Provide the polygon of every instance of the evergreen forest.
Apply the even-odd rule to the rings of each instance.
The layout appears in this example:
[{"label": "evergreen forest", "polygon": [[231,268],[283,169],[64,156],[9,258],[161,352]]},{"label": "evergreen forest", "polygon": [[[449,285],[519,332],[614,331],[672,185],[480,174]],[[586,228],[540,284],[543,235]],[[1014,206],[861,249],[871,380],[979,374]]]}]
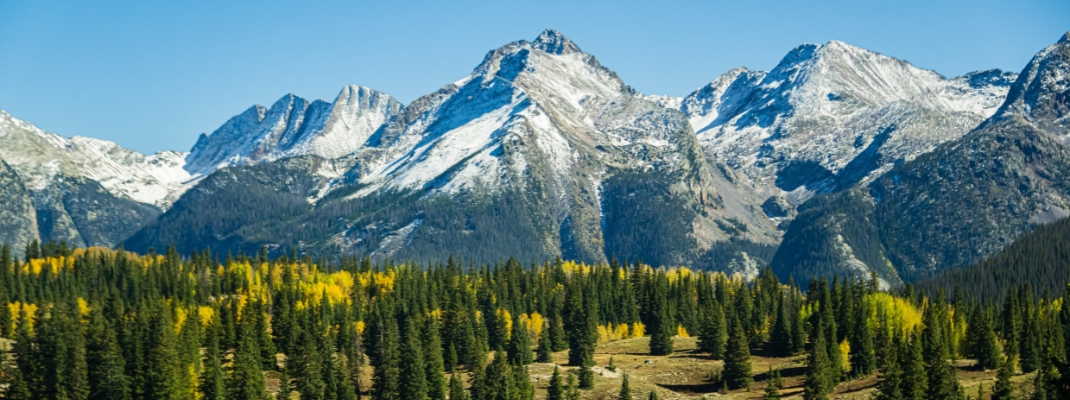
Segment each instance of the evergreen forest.
[{"label": "evergreen forest", "polygon": [[0,340],[3,350],[0,396],[7,399],[271,399],[392,400],[649,399],[696,398],[717,393],[725,398],[880,399],[1070,399],[1070,308],[1063,292],[1038,294],[1028,282],[995,296],[968,296],[960,289],[930,292],[908,285],[885,291],[876,276],[815,279],[799,286],[791,277],[784,283],[768,267],[752,280],[720,273],[616,262],[594,266],[560,259],[526,266],[513,259],[480,265],[453,257],[434,263],[373,262],[369,257],[343,257],[329,262],[295,254],[270,259],[265,249],[254,255],[222,255],[210,251],[137,254],[104,248],[72,249],[62,243],[34,243],[25,247],[25,258],[13,258],[11,247],[0,248],[0,312]]}]

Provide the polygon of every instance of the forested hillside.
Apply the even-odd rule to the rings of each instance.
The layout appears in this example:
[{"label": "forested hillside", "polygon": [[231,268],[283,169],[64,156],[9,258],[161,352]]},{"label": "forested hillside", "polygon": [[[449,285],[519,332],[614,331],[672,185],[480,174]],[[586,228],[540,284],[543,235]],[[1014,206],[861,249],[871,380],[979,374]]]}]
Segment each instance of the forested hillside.
[{"label": "forested hillside", "polygon": [[[1061,299],[1037,298],[1028,286],[1016,291],[1002,307],[971,302],[956,294],[951,302],[922,296],[911,286],[896,294],[880,291],[876,280],[816,280],[804,294],[791,281],[784,285],[767,268],[754,281],[685,269],[654,269],[644,265],[589,265],[561,260],[527,267],[512,260],[480,266],[452,258],[426,265],[344,257],[337,264],[308,259],[223,256],[203,250],[184,258],[174,251],[142,255],[97,248],[72,250],[59,243],[27,246],[27,260],[12,259],[9,247],[0,254],[0,329],[5,348],[2,395],[12,399],[353,399],[366,396],[377,399],[685,398],[712,392],[752,398],[760,388],[768,399],[801,396],[809,400],[851,394],[884,399],[963,399],[990,370],[1000,369],[992,396],[1047,394],[1049,399],[1070,397],[1070,369],[1060,374],[1067,352],[1064,333],[1070,333],[1070,310]],[[706,371],[700,382],[680,383],[695,371]]]},{"label": "forested hillside", "polygon": [[1033,232],[1019,239],[998,253],[970,267],[955,270],[920,281],[916,284],[918,288],[928,293],[934,293],[939,290],[950,291],[956,288],[960,289],[963,295],[969,298],[995,302],[1003,302],[1007,287],[1015,287],[1028,284],[1040,293],[1060,293],[1063,289],[1066,281],[1070,281],[1070,243],[1067,239],[1070,235],[1070,219],[1064,219],[1039,227]]}]

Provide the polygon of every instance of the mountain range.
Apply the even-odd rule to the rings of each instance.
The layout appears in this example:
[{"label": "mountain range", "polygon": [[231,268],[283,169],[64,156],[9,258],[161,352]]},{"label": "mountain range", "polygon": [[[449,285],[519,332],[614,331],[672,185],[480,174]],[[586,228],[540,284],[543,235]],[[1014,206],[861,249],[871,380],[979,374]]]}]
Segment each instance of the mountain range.
[{"label": "mountain range", "polygon": [[898,284],[978,261],[1039,225],[1068,215],[1070,160],[1065,138],[1070,131],[1070,33],[1035,56],[1019,74],[988,69],[949,79],[901,60],[836,41],[795,47],[769,72],[735,68],[682,98],[642,94],[558,31],[547,30],[531,41],[512,42],[489,52],[469,75],[406,105],[386,94],[361,86],[345,86],[332,103],[288,94],[269,107],[254,105],[198,139],[188,154],[168,151],[147,156],[100,139],[55,136],[0,110],[0,242],[19,244],[34,240],[61,240],[77,246],[121,246],[141,252],[173,245],[183,252],[209,247],[219,251],[327,254],[366,253],[380,259],[434,260],[454,254],[479,263],[514,257],[527,262],[560,257],[593,263],[617,259],[661,265],[682,265],[753,275],[766,263],[784,277],[875,272],[886,284]]}]

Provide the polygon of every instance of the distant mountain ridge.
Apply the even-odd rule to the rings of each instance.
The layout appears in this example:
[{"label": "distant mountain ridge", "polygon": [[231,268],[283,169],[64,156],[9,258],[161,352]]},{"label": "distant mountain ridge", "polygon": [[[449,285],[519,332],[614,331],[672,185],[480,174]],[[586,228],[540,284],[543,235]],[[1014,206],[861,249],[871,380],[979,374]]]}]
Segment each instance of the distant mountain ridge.
[{"label": "distant mountain ridge", "polygon": [[914,281],[949,269],[970,265],[999,250],[1039,224],[1052,222],[1070,216],[1070,151],[1066,118],[1070,104],[1067,79],[1070,75],[1070,40],[1065,37],[1038,53],[1023,70],[1011,87],[1006,101],[992,117],[967,134],[890,170],[868,185],[807,202],[800,209],[799,218],[792,222],[771,265],[782,276],[878,271],[889,282]]},{"label": "distant mountain ridge", "polygon": [[[893,169],[958,138],[1004,108],[1004,97],[1022,82],[1016,74],[989,69],[949,79],[906,62],[838,42],[797,47],[769,72],[735,68],[683,98],[640,94],[557,30],[546,30],[533,40],[512,42],[489,52],[469,76],[405,105],[386,94],[361,86],[345,86],[333,102],[310,101],[288,93],[269,107],[255,105],[199,139],[189,153],[166,152],[147,157],[106,142],[49,135],[22,121],[0,125],[0,130],[36,139],[18,141],[0,140],[0,158],[12,166],[0,178],[19,180],[27,190],[10,190],[11,206],[1,210],[38,223],[8,242],[93,236],[96,216],[107,209],[125,210],[132,231],[109,229],[107,245],[123,244],[138,251],[167,246],[253,251],[262,246],[278,251],[369,253],[378,258],[434,259],[467,252],[489,260],[522,254],[530,258],[562,257],[598,263],[614,257],[660,265],[687,265],[752,275],[772,259],[780,240],[797,241],[796,207],[815,196],[862,191]],[[1020,102],[1022,107],[1060,114],[1057,93]],[[1028,69],[1022,73],[1049,89],[1051,77]],[[28,147],[47,149],[34,159],[17,156]],[[77,202],[87,192],[108,201]],[[807,207],[807,224],[823,219]],[[884,271],[889,282],[900,282],[900,273]],[[874,267],[867,261],[851,265],[859,271]],[[25,211],[23,197],[30,199],[34,216]],[[479,248],[496,239],[504,245]],[[846,243],[870,243],[848,236]]]}]

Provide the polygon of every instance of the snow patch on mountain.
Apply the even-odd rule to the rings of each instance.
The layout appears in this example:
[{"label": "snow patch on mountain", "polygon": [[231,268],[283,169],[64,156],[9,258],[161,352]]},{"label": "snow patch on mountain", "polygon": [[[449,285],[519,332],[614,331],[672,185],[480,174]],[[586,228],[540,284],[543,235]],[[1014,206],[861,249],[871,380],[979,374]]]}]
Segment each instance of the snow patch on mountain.
[{"label": "snow patch on mountain", "polygon": [[17,171],[31,191],[44,190],[59,175],[74,177],[82,176],[97,181],[113,195],[157,206],[166,209],[186,189],[194,183],[193,177],[183,169],[186,153],[167,151],[146,155],[120,146],[113,142],[91,138],[76,136],[68,139],[41,129],[0,109],[0,156]]},{"label": "snow patch on mountain", "polygon": [[186,170],[193,174],[206,175],[219,168],[234,165],[247,165],[301,155],[316,155],[330,160],[352,153],[364,145],[373,134],[401,111],[402,105],[390,96],[366,87],[353,85],[344,87],[332,104],[318,100],[312,102],[291,94],[284,96],[269,108],[257,105],[232,118],[210,135],[202,134],[186,159]]},{"label": "snow patch on mountain", "polygon": [[939,144],[959,137],[993,114],[1005,97],[1015,74],[994,70],[973,73],[951,79],[891,57],[835,41],[823,45],[807,44],[794,49],[770,72],[751,71],[744,68],[733,69],[683,99],[681,106],[708,153],[750,177],[759,191],[768,195],[780,195],[803,201],[814,193],[835,190],[872,179],[895,165],[931,150]]}]

